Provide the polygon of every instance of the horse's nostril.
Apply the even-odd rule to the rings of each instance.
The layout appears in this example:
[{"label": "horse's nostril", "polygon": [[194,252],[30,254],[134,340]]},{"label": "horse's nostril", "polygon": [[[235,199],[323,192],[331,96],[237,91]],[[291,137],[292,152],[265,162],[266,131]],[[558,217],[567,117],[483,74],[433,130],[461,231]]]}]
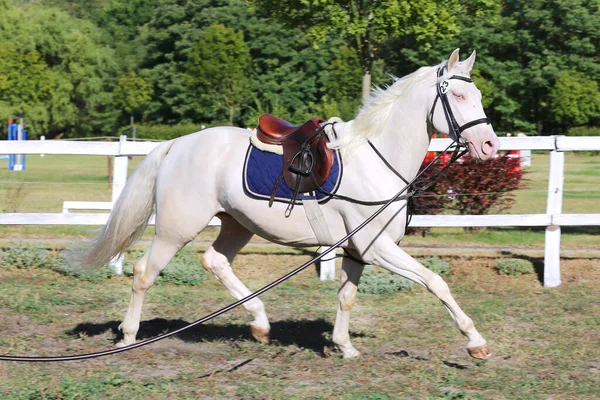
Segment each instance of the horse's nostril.
[{"label": "horse's nostril", "polygon": [[482,146],[482,152],[486,155],[491,154],[494,150],[494,145],[492,141],[490,140],[486,141],[485,141]]}]

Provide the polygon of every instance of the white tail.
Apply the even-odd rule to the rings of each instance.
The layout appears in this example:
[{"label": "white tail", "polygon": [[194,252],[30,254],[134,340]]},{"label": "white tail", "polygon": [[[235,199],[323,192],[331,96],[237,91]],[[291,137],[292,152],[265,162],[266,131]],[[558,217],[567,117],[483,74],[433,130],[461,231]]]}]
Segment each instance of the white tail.
[{"label": "white tail", "polygon": [[109,220],[92,243],[92,247],[82,260],[84,265],[92,267],[98,267],[104,265],[114,257],[120,254],[137,241],[144,231],[154,210],[155,200],[156,180],[161,163],[171,148],[173,141],[169,141],[161,144],[149,154],[138,166],[128,180],[119,198],[113,207]]}]

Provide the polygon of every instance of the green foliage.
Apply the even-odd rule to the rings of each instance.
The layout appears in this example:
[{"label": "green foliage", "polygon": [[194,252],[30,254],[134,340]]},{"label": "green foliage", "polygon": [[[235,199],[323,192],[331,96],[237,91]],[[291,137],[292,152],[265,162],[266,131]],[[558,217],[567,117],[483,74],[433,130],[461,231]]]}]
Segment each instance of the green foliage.
[{"label": "green foliage", "polygon": [[312,117],[318,116],[325,117],[331,116],[320,105],[327,92],[325,88],[331,60],[334,56],[335,41],[330,45],[315,49],[302,31],[297,28],[286,28],[280,23],[263,19],[256,19],[251,28],[247,30],[248,42],[253,59],[254,75],[252,95],[253,101],[245,120],[247,126],[255,126],[259,115],[263,113],[271,113],[296,123],[301,123]]},{"label": "green foliage", "polygon": [[338,116],[345,120],[349,120],[353,119],[361,103],[361,88],[362,71],[358,57],[355,51],[347,47],[343,47],[340,51],[336,59],[330,64],[328,77],[325,86],[326,94],[323,98],[323,107],[327,116]]},{"label": "green foliage", "polygon": [[359,283],[358,290],[359,292],[369,294],[379,294],[392,293],[399,290],[409,290],[415,283],[405,278],[382,269],[377,270],[370,265],[366,266]]},{"label": "green foliage", "polygon": [[[177,285],[197,286],[206,278],[206,272],[200,263],[197,253],[190,248],[184,248],[173,258],[165,269],[161,273],[155,283],[171,283]],[[129,260],[124,263],[123,270],[125,275],[133,276],[133,266],[141,254],[135,252],[133,255],[136,260]]]},{"label": "green foliage", "polygon": [[250,95],[250,83],[251,60],[248,47],[244,40],[242,32],[238,32],[221,24],[216,24],[209,27],[202,35],[200,39],[191,51],[187,65],[187,78],[188,84],[199,100],[199,107],[211,107],[217,118],[226,120],[233,126],[235,114],[247,100]]},{"label": "green foliage", "polygon": [[433,272],[443,276],[449,275],[450,271],[450,265],[448,262],[441,260],[439,257],[435,256],[434,257],[430,257],[422,260],[418,260],[422,263],[421,264]]},{"label": "green foliage", "polygon": [[129,74],[122,76],[118,81],[114,91],[114,103],[128,114],[132,115],[140,110],[151,101],[153,90],[150,80],[138,76],[135,72],[131,71]]},{"label": "green foliage", "polygon": [[498,273],[502,275],[517,276],[523,274],[528,274],[534,272],[534,268],[532,263],[528,260],[515,258],[509,259],[501,259],[496,261],[495,269]]},{"label": "green foliage", "polygon": [[600,91],[598,88],[598,82],[581,73],[574,71],[567,71],[562,74],[549,94],[550,98],[550,109],[553,114],[557,122],[566,126],[583,125],[587,124],[591,119],[600,117]]},{"label": "green foliage", "polygon": [[[136,125],[136,137],[142,139],[163,140],[169,140],[199,131],[203,129],[203,125],[195,124],[179,124],[175,125]],[[123,134],[128,134],[131,128],[128,126],[122,129]]]},{"label": "green foliage", "polygon": [[109,278],[115,273],[107,265],[97,270],[89,270],[84,268],[78,263],[65,258],[62,253],[54,253],[42,247],[33,244],[15,243],[11,243],[10,247],[3,250],[0,263],[3,267],[23,269],[29,270],[39,268],[48,268],[67,276],[84,281],[93,282],[99,282]]},{"label": "green foliage", "polygon": [[430,0],[383,2],[345,2],[333,0],[313,0],[300,3],[296,0],[283,1],[271,0],[253,0],[252,2],[260,9],[278,19],[294,25],[303,27],[315,43],[322,42],[332,37],[340,37],[357,52],[362,67],[369,71],[379,46],[387,38],[408,35],[416,37],[419,42],[427,42],[434,39],[447,38],[458,33],[457,15],[453,12],[459,8],[457,1],[435,2]]},{"label": "green foliage", "polygon": [[160,276],[159,281],[178,285],[197,286],[204,280],[206,275],[205,271],[196,257],[195,264],[184,262],[180,260],[174,260],[166,269],[162,271]]},{"label": "green foliage", "polygon": [[[424,65],[437,64],[459,46],[465,54],[476,48],[479,57],[472,74],[483,95],[483,104],[497,131],[559,134],[576,125],[598,126],[600,69],[598,65],[599,21],[598,3],[585,0],[482,0],[358,2],[331,0],[198,0],[190,1],[168,0],[1,0],[0,31],[0,120],[24,117],[31,136],[83,136],[113,134],[125,121],[123,111],[148,124],[168,125],[187,124],[254,126],[259,115],[268,111],[298,124],[313,116],[352,118],[368,88],[387,80],[387,71],[401,77]],[[0,125],[0,135],[6,134],[6,125]]]},{"label": "green foliage", "polygon": [[[500,18],[484,19],[465,19],[465,25],[460,40],[478,50],[478,65],[484,77],[493,82],[494,90],[488,94],[493,100],[488,114],[496,124],[496,129],[500,128],[510,132],[534,130],[538,134],[563,133],[564,124],[578,117],[570,112],[581,113],[572,107],[580,93],[569,94],[564,102],[557,97],[566,84],[556,84],[566,72],[574,76],[580,73],[596,83],[600,78],[600,69],[597,64],[598,22],[598,3],[584,0],[534,0],[502,2],[502,10]],[[553,112],[559,102],[565,107],[558,115]],[[555,93],[554,101],[550,95],[554,89]]]},{"label": "green foliage", "polygon": [[50,251],[32,245],[20,243],[11,243],[9,248],[3,250],[1,259],[0,260],[0,264],[4,267],[9,267],[21,269],[29,269],[42,268],[47,266],[49,262]]},{"label": "green foliage", "polygon": [[[157,12],[157,8],[165,1],[157,0],[102,0],[105,4],[102,10],[90,18],[99,25],[105,27],[106,31],[114,37],[121,45],[129,43],[135,40],[140,30],[146,23],[150,22]],[[132,43],[133,47],[138,44]]]},{"label": "green foliage", "polygon": [[0,48],[0,120],[4,121],[21,117],[25,117],[33,137],[39,132],[43,132],[49,125],[51,117],[47,106],[51,101],[56,89],[56,76],[46,64],[37,50],[30,51],[17,49],[14,45],[9,43]]},{"label": "green foliage", "polygon": [[[112,88],[117,71],[114,53],[105,43],[102,31],[88,21],[75,18],[57,9],[34,6],[21,8],[12,7],[0,18],[0,40],[8,51],[16,52],[19,65],[7,64],[13,61],[2,61],[10,70],[3,84],[24,91],[10,94],[11,98],[1,98],[3,114],[7,112],[6,101],[10,101],[8,111],[25,116],[31,135],[44,134],[50,138],[60,133],[82,136],[110,131],[114,126],[116,114],[112,108]],[[23,68],[28,69],[28,63],[32,63],[32,71],[18,72]],[[15,96],[19,97],[20,101],[16,101]],[[7,129],[2,124],[0,129]]]},{"label": "green foliage", "polygon": [[87,282],[96,283],[104,281],[111,278],[114,274],[114,270],[108,266],[108,264],[96,269],[91,269],[85,268],[76,261],[66,258],[61,254],[54,257],[50,266],[52,270],[68,277]]},{"label": "green foliage", "polygon": [[570,128],[567,133],[568,136],[600,136],[600,126],[582,126],[578,127]]},{"label": "green foliage", "polygon": [[371,86],[371,73],[374,62],[380,57],[379,52],[385,39],[400,37],[411,37],[421,46],[430,47],[430,42],[441,39],[447,39],[459,33],[457,13],[460,8],[457,0],[439,2],[430,0],[374,2],[360,2],[329,0],[311,0],[307,1],[289,0],[285,1],[275,0],[252,0],[251,3],[264,13],[290,26],[301,27],[312,40],[315,46],[333,38],[340,39],[355,52],[363,73],[363,99],[368,95],[368,91]]}]

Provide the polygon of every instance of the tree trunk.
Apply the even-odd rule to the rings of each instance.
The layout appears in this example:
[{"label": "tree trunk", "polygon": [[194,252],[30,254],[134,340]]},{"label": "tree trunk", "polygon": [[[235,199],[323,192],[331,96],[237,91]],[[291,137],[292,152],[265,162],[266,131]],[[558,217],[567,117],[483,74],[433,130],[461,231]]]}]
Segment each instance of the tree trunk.
[{"label": "tree trunk", "polygon": [[371,73],[370,71],[366,71],[363,75],[362,88],[362,99],[363,105],[369,99],[371,92]]},{"label": "tree trunk", "polygon": [[543,123],[541,121],[537,121],[536,124],[536,133],[538,136],[542,136],[543,134]]}]

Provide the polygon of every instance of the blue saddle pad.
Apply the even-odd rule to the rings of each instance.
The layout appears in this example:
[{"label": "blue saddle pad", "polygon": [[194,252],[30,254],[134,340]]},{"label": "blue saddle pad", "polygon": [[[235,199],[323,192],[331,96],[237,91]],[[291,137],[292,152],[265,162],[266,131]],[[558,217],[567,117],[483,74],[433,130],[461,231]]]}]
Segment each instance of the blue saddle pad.
[{"label": "blue saddle pad", "polygon": [[[279,155],[274,153],[263,151],[250,144],[248,148],[243,171],[243,184],[245,193],[251,198],[265,200],[269,200],[275,184],[283,169],[283,155]],[[327,180],[321,185],[323,189],[330,193],[335,193],[337,190],[341,181],[343,167],[339,151],[335,150],[335,155],[334,164]],[[286,183],[282,178],[275,193],[274,201],[289,203],[293,195],[293,191]],[[310,195],[311,198],[315,198],[320,202],[326,202],[332,197],[318,191]],[[301,204],[303,195],[299,194],[295,204]]]}]

